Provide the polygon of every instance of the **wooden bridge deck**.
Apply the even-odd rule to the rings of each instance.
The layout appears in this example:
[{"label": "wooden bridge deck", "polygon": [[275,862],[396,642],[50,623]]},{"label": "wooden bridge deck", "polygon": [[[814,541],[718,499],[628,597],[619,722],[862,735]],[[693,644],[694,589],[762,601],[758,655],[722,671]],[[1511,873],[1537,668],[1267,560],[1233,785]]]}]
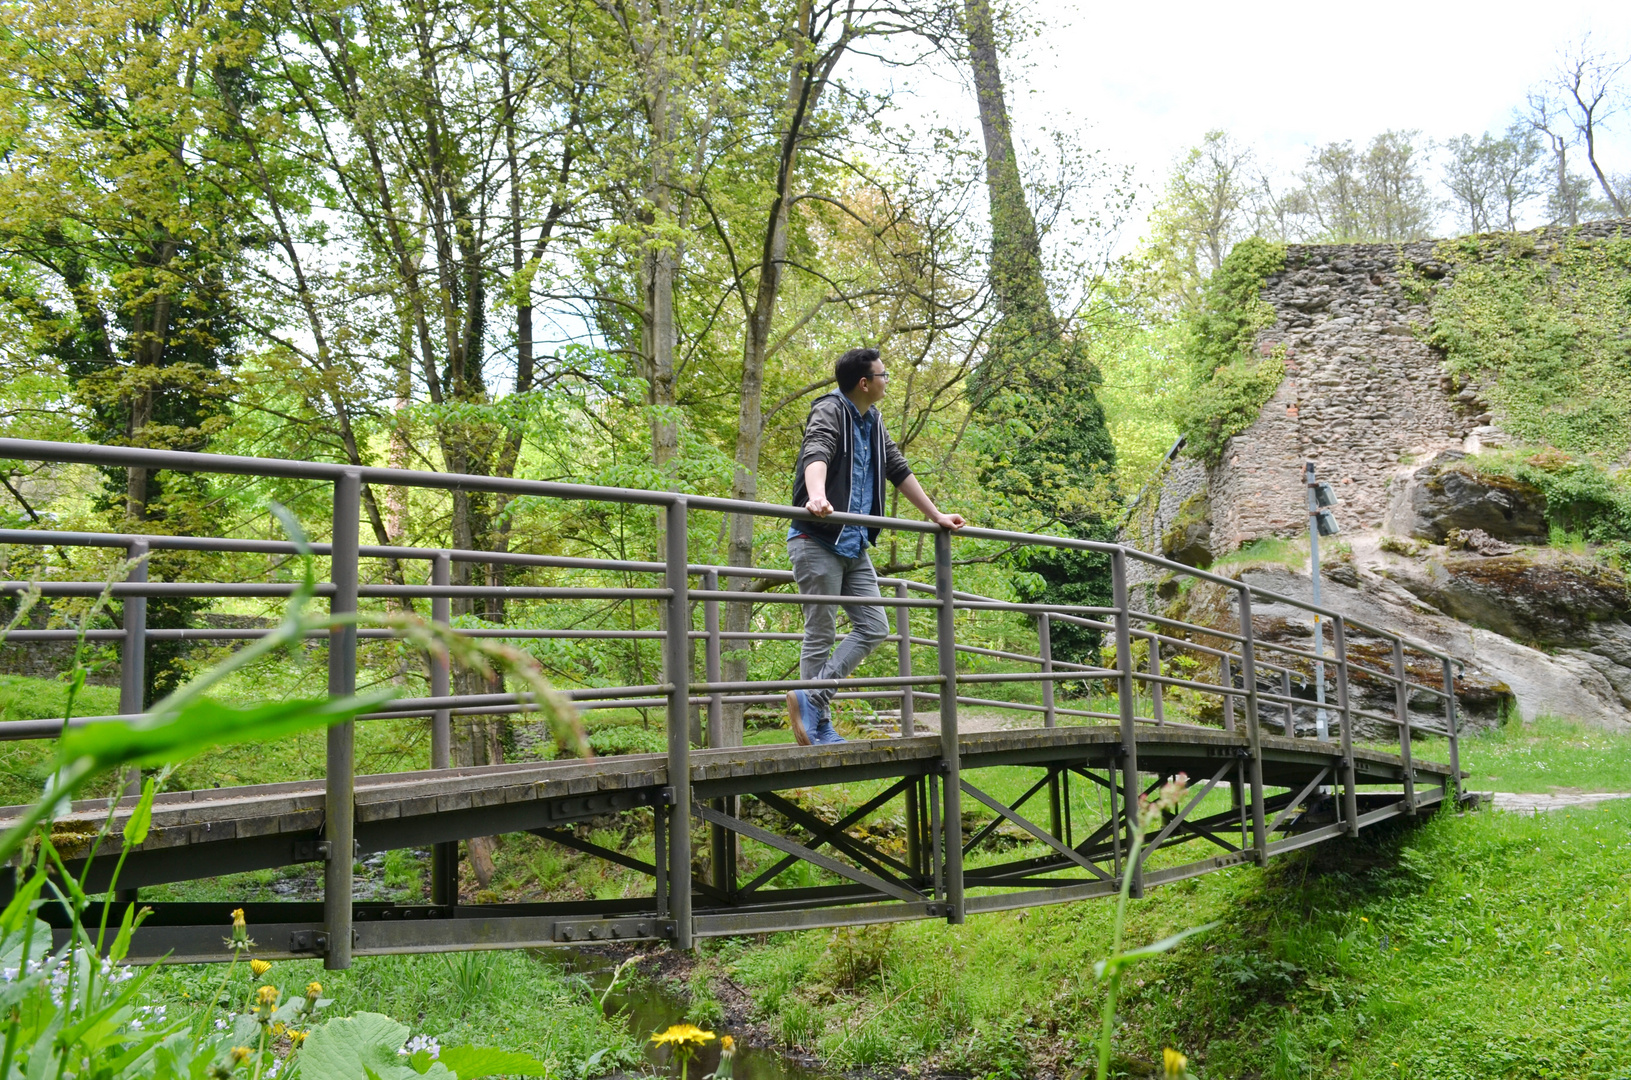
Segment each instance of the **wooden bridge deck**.
[{"label": "wooden bridge deck", "polygon": [[[356,853],[449,844],[474,835],[531,831],[572,844],[571,824],[644,808],[660,809],[672,800],[667,754],[638,754],[601,758],[357,776],[354,802]],[[148,838],[128,853],[118,884],[127,889],[324,860],[325,780],[159,794]],[[653,897],[563,904],[484,905],[356,903],[355,954],[673,937],[660,868],[625,857],[623,861],[658,878]],[[856,741],[834,746],[775,745],[694,751],[690,756],[691,792],[696,803],[719,806],[732,797],[755,796],[781,801],[777,793],[864,781],[893,780],[919,783],[936,774],[944,747],[938,735]],[[949,915],[929,873],[897,877],[917,897],[889,896],[865,883],[737,894],[698,881],[693,899],[694,934],[703,936]],[[1113,785],[1122,744],[1119,729],[1109,725],[974,732],[959,737],[965,791],[978,791],[966,778],[998,766],[1038,767],[1054,775],[1071,770]],[[1284,813],[1264,854],[1275,854],[1438,804],[1454,781],[1448,765],[1416,761],[1408,767],[1418,794],[1409,806],[1402,785],[1408,771],[1400,755],[1353,748],[1353,774],[1364,809],[1351,828],[1343,821],[1311,822],[1308,813]],[[1110,894],[1119,884],[1114,874],[1065,882],[1040,875],[1081,869],[1063,854],[967,872],[966,913]],[[1157,778],[1184,772],[1200,783],[1249,759],[1248,740],[1240,734],[1175,725],[1140,729],[1137,750],[1140,773]],[[1288,791],[1265,800],[1268,813],[1309,805],[1310,783],[1334,778],[1343,761],[1339,744],[1261,736],[1262,784]],[[228,904],[160,903],[135,944],[132,955],[221,960],[220,930]],[[248,903],[263,957],[308,955],[321,950],[324,928],[322,903]],[[62,855],[77,869],[110,811],[107,799],[78,803],[52,830]],[[1145,886],[1257,860],[1249,841],[1221,854],[1142,874]],[[132,799],[113,809],[113,826],[93,862],[92,886],[104,886],[119,850],[118,836]],[[858,867],[892,859],[835,836],[829,841]],[[1208,832],[1187,836],[1222,845],[1216,820]],[[17,817],[22,807],[0,808],[0,828]],[[1100,838],[1097,854],[1114,863],[1113,845]]]}]

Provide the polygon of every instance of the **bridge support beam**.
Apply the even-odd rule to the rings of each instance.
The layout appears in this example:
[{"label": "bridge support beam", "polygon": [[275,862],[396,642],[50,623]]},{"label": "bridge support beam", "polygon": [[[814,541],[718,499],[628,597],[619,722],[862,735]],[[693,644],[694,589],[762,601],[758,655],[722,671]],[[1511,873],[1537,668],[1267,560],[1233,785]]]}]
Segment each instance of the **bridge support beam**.
[{"label": "bridge support beam", "polygon": [[1352,712],[1351,708],[1345,620],[1339,615],[1331,619],[1334,636],[1334,652],[1336,659],[1336,685],[1341,726],[1340,740],[1342,759],[1341,780],[1343,791],[1343,818],[1348,835],[1357,836],[1359,831],[1356,779],[1353,757],[1352,736]]},{"label": "bridge support beam", "polygon": [[[431,882],[431,899],[436,905],[453,906],[458,903],[458,845],[456,841],[436,844],[432,849]],[[451,766],[452,729],[450,709],[438,709],[431,716],[431,768],[446,769]],[[445,697],[451,694],[450,668],[447,654],[430,655],[430,694],[434,697]],[[431,582],[433,586],[451,586],[451,557],[448,551],[440,551],[431,560]],[[431,599],[431,617],[436,623],[447,624],[451,621],[451,596],[437,595]]]},{"label": "bridge support beam", "polygon": [[[328,970],[346,969],[351,965],[353,928],[354,791],[354,721],[331,726],[327,733],[325,805],[325,836],[328,848],[324,887],[324,922],[328,940],[324,963]],[[330,603],[331,615],[352,614],[358,610],[361,473],[350,469],[337,478],[334,485],[331,561],[331,579],[335,591]],[[329,630],[329,694],[335,698],[355,693],[357,628],[354,624]]]},{"label": "bridge support beam", "polygon": [[[1113,601],[1115,608],[1115,634],[1118,663],[1118,697],[1121,745],[1120,752],[1122,809],[1129,838],[1137,819],[1140,788],[1137,754],[1135,681],[1131,642],[1131,615],[1125,552],[1118,549],[1111,556]],[[1143,895],[1141,865],[1123,864],[1123,873],[1131,876],[1130,895],[1136,898]],[[1118,837],[1121,826],[1117,823]],[[1115,813],[1112,803],[1112,819]]]},{"label": "bridge support beam", "polygon": [[1262,763],[1260,723],[1250,589],[1242,583],[1238,591],[1241,632],[1241,657],[1249,758],[1248,765],[1248,781],[1250,789],[1250,809],[1252,828],[1252,848],[1259,865],[1266,865],[1268,856]]},{"label": "bridge support beam", "polygon": [[964,923],[965,909],[961,822],[961,786],[957,704],[954,589],[950,532],[943,529],[935,533],[935,575],[936,595],[940,605],[937,610],[937,648],[941,680],[939,701],[942,753],[943,826],[945,837],[942,845],[945,894],[948,923]]},{"label": "bridge support beam", "polygon": [[664,639],[664,681],[669,684],[667,710],[668,778],[672,799],[667,818],[669,824],[668,871],[669,916],[673,923],[673,944],[684,951],[693,947],[691,848],[691,790],[689,764],[690,709],[689,700],[689,636],[690,618],[688,588],[688,503],[679,496],[665,507],[665,586],[670,592],[666,614],[667,633]]}]

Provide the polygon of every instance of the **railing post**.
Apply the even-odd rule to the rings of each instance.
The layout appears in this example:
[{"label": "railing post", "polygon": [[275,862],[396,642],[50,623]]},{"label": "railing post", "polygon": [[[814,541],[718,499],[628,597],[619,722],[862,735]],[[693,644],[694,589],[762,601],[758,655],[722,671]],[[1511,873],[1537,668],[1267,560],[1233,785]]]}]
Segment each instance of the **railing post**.
[{"label": "railing post", "polygon": [[1400,732],[1400,754],[1403,772],[1403,790],[1408,814],[1414,815],[1417,811],[1417,805],[1411,755],[1411,731],[1408,712],[1408,693],[1403,641],[1396,637],[1394,641],[1393,658],[1396,698],[1396,715]]},{"label": "railing post", "polygon": [[[898,606],[895,613],[898,638],[897,651],[899,677],[908,678],[913,674],[911,643],[910,607]],[[908,685],[903,687],[899,703],[900,723],[900,733],[902,737],[915,737],[915,707],[914,688]],[[895,586],[896,597],[904,599],[910,595],[906,584],[902,583]]]},{"label": "railing post", "polygon": [[[713,883],[720,890],[729,892],[735,889],[735,833],[721,826],[710,825],[710,859],[713,870]],[[720,632],[720,609],[718,599],[706,599],[703,604],[705,643],[704,670],[706,682],[716,683],[722,680],[722,646]],[[707,707],[707,746],[712,749],[723,749],[741,740],[729,738],[723,727],[723,694],[716,692],[709,695]],[[713,800],[713,808],[732,817],[737,813],[737,800],[734,795]],[[717,592],[721,583],[718,570],[707,570],[702,575],[703,588],[709,592]]]},{"label": "railing post", "polygon": [[[1164,704],[1163,685],[1152,678],[1150,685],[1152,700],[1152,717],[1158,726],[1164,726]],[[1149,674],[1156,677],[1161,676],[1160,642],[1153,631],[1149,641],[1149,655],[1148,662]]]},{"label": "railing post", "polygon": [[1284,736],[1288,738],[1295,738],[1295,722],[1294,707],[1289,700],[1292,696],[1292,677],[1289,668],[1282,672],[1282,696],[1288,699],[1285,706]]},{"label": "railing post", "polygon": [[1454,681],[1452,661],[1447,658],[1443,660],[1444,699],[1446,714],[1446,723],[1455,805],[1459,808],[1463,795],[1461,772],[1459,766],[1459,754]]},{"label": "railing post", "polygon": [[941,766],[943,789],[943,865],[948,922],[960,925],[964,920],[964,896],[960,796],[960,748],[958,734],[954,591],[950,532],[942,529],[935,533],[935,579],[937,600],[937,647],[941,680],[940,692]]},{"label": "railing post", "polygon": [[1267,860],[1267,837],[1262,769],[1262,756],[1252,613],[1249,587],[1241,585],[1238,591],[1242,642],[1242,666],[1249,759],[1248,765],[1252,826],[1252,846],[1258,862],[1262,866]]},{"label": "railing post", "polygon": [[[1057,838],[1063,838],[1062,794],[1059,770],[1050,768],[1048,779],[1050,822],[1050,832]],[[1044,612],[1038,616],[1039,655],[1041,659],[1041,671],[1046,676],[1051,674],[1054,669],[1051,639],[1051,614]],[[1046,677],[1042,683],[1044,727],[1050,729],[1057,727],[1054,681]]]},{"label": "railing post", "polygon": [[[328,728],[324,832],[328,847],[324,891],[324,923],[329,940],[323,966],[330,970],[346,969],[351,965],[353,930],[354,797],[354,722],[348,721]],[[331,579],[335,590],[329,606],[332,615],[354,614],[358,609],[359,561],[360,471],[347,470],[334,483],[331,561]],[[329,630],[329,692],[332,697],[345,697],[355,693],[357,631],[354,623]]]},{"label": "railing post", "polygon": [[[919,820],[919,784],[913,783],[904,791],[904,813],[907,824],[907,864],[915,874],[921,874],[923,869]],[[898,640],[897,644],[898,674],[905,679],[913,675],[910,611],[910,607],[900,606],[895,609],[895,616]],[[915,737],[915,708],[914,687],[905,684],[902,689],[899,701],[900,737],[905,738]],[[905,582],[895,585],[895,595],[900,598],[908,598],[909,590]]]},{"label": "railing post", "polygon": [[[434,845],[432,850],[431,887],[432,903],[444,906],[456,905],[458,901],[457,884],[458,842],[450,841]],[[438,709],[431,714],[431,769],[448,769],[451,765],[451,709]],[[447,697],[451,692],[449,658],[443,652],[430,657],[430,692],[433,697]],[[451,585],[451,556],[447,551],[434,553],[431,562],[431,584],[437,588]],[[444,595],[433,595],[431,602],[431,618],[435,623],[448,624],[451,620],[451,597]]]},{"label": "railing post", "polygon": [[[135,715],[145,712],[145,653],[147,622],[147,598],[143,596],[128,596],[124,599],[122,615],[124,638],[121,649],[121,676],[119,708],[121,715]],[[128,545],[127,556],[129,564],[125,580],[130,583],[146,583],[149,579],[148,561],[151,546],[144,540],[134,540]],[[140,767],[133,767],[128,771],[124,795],[139,795],[142,782]]]},{"label": "railing post", "polygon": [[[1118,684],[1122,802],[1129,838],[1136,820],[1140,791],[1137,756],[1134,668],[1131,644],[1131,621],[1125,552],[1119,548],[1112,553],[1112,583],[1115,612],[1115,634],[1119,673]],[[1136,898],[1143,895],[1141,865],[1125,865],[1123,872],[1131,876],[1130,895]],[[1119,837],[1120,826],[1115,830]]]},{"label": "railing post", "polygon": [[678,496],[665,507],[665,533],[666,559],[665,586],[672,592],[668,599],[664,656],[664,680],[670,684],[667,710],[668,778],[673,801],[670,807],[669,868],[670,916],[674,924],[673,946],[684,951],[693,947],[690,818],[689,721],[689,605],[687,500]]},{"label": "railing post", "polygon": [[1233,689],[1232,666],[1228,654],[1219,658],[1219,683],[1224,689],[1222,705],[1223,711],[1223,730],[1227,732],[1236,731],[1235,704]]},{"label": "railing post", "polygon": [[1358,819],[1356,779],[1352,742],[1352,725],[1345,619],[1338,615],[1332,618],[1336,672],[1336,689],[1341,728],[1340,742],[1342,759],[1343,811],[1349,835],[1357,835],[1359,830]]}]

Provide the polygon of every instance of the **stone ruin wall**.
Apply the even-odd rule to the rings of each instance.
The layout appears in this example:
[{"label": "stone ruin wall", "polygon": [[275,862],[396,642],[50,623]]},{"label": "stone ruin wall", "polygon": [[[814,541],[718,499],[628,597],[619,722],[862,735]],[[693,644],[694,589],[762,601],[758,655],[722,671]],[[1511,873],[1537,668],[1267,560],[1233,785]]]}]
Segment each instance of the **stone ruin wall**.
[{"label": "stone ruin wall", "polygon": [[[1284,345],[1287,376],[1252,426],[1230,440],[1219,464],[1205,473],[1211,502],[1211,549],[1218,555],[1260,538],[1301,536],[1308,527],[1301,466],[1312,458],[1319,478],[1333,484],[1339,501],[1334,511],[1344,530],[1380,527],[1392,498],[1392,480],[1440,450],[1465,447],[1468,436],[1487,429],[1492,419],[1475,388],[1454,390],[1443,368],[1443,357],[1419,336],[1430,321],[1427,306],[1408,297],[1398,275],[1402,259],[1427,281],[1443,280],[1452,269],[1434,258],[1435,240],[1403,244],[1289,245],[1285,269],[1267,279],[1262,296],[1276,311],[1275,324],[1259,333],[1257,346],[1264,355]],[[1159,550],[1163,533],[1184,500],[1198,489],[1198,463],[1182,458],[1168,473],[1165,488],[1144,498],[1147,504],[1125,531],[1124,539],[1145,550]],[[1578,237],[1608,237],[1631,232],[1623,220],[1586,223],[1571,231]],[[1561,231],[1548,229],[1532,233],[1541,248]]]},{"label": "stone ruin wall", "polygon": [[1319,478],[1333,484],[1340,501],[1335,510],[1344,528],[1366,528],[1380,524],[1389,500],[1388,481],[1403,463],[1461,443],[1477,420],[1457,410],[1439,357],[1412,329],[1428,324],[1427,305],[1410,301],[1399,281],[1399,261],[1405,258],[1427,277],[1442,277],[1445,269],[1432,261],[1432,241],[1405,245],[1317,245],[1288,247],[1286,269],[1267,280],[1262,296],[1276,311],[1276,322],[1258,335],[1258,347],[1265,355],[1283,344],[1288,375],[1250,428],[1230,440],[1211,478],[1214,551],[1223,552],[1263,537],[1300,535],[1308,527],[1301,467],[1312,458]]}]

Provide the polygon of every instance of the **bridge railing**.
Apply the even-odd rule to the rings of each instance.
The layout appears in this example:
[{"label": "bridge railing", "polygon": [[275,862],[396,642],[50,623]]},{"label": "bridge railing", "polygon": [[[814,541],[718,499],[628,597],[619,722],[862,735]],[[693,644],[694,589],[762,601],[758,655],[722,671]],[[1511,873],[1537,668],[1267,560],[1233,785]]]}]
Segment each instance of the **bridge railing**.
[{"label": "bridge railing", "polygon": [[[1271,819],[1263,781],[1264,736],[1332,745],[1329,786],[1342,794],[1341,830],[1359,827],[1353,747],[1362,730],[1389,730],[1403,763],[1401,800],[1412,813],[1420,802],[1409,760],[1414,734],[1447,736],[1456,796],[1460,791],[1453,657],[1398,634],[1225,575],[1203,571],[1121,546],[1071,538],[970,527],[953,534],[923,521],[833,513],[826,523],[871,526],[932,541],[931,581],[882,577],[883,596],[871,602],[893,615],[896,671],[825,682],[799,678],[724,679],[726,649],[798,640],[796,610],[824,598],[776,591],[794,584],[788,569],[693,561],[690,543],[692,515],[714,513],[775,521],[808,519],[800,508],[667,492],[157,450],[0,440],[0,460],[254,477],[332,485],[330,539],[310,546],[329,561],[329,579],[318,590],[336,612],[356,611],[361,603],[429,601],[431,618],[447,622],[455,598],[541,604],[647,606],[647,626],[512,625],[471,628],[472,635],[521,641],[655,642],[662,648],[661,676],[636,685],[563,687],[580,709],[664,709],[669,778],[688,777],[695,742],[720,750],[734,741],[723,721],[726,707],[780,702],[788,689],[832,687],[840,698],[899,702],[900,734],[917,736],[920,705],[932,710],[940,745],[938,821],[961,823],[959,706],[1036,716],[1043,728],[1102,721],[1119,727],[1123,792],[1139,791],[1138,732],[1148,726],[1199,726],[1240,734],[1250,763],[1241,805],[1251,815],[1242,844],[1266,858],[1270,834],[1322,781],[1318,778]],[[648,507],[659,518],[663,557],[646,560],[360,543],[364,485]],[[292,582],[151,581],[146,557],[163,550],[293,557],[296,547],[284,540],[0,529],[0,545],[109,548],[131,558],[129,578],[110,587],[123,606],[121,627],[87,631],[89,641],[115,644],[121,655],[120,715],[141,713],[146,645],[151,642],[249,640],[267,631],[254,627],[148,628],[144,608],[152,596],[271,601],[292,595]],[[1071,550],[1108,559],[1112,589],[1108,605],[1024,604],[958,588],[953,546],[972,542]],[[365,719],[429,717],[432,769],[450,767],[454,716],[524,713],[533,706],[514,693],[454,694],[445,660],[432,659],[426,696],[402,697]],[[1223,598],[1209,621],[1189,621],[1134,606],[1127,565],[1134,559]],[[329,732],[324,776],[329,841],[350,849],[356,764],[353,727],[348,723]],[[640,585],[454,583],[458,564],[619,575]],[[356,689],[359,643],[391,636],[385,629],[350,627],[328,637],[328,690],[341,695]],[[668,904],[676,926],[690,925],[690,833],[678,827],[670,832]],[[1036,651],[959,641],[960,618],[1030,621]],[[346,954],[351,904],[349,861],[333,860],[324,882],[333,948]],[[1265,639],[1253,611],[1269,604],[1311,615],[1317,648]],[[935,887],[954,919],[964,910],[961,844],[946,843]],[[722,612],[738,603],[789,614],[785,629],[723,630]],[[1089,630],[1103,641],[1098,657],[1055,658],[1051,639],[1061,626]],[[46,598],[96,596],[105,586],[97,581],[0,582],[12,594],[36,584]],[[451,852],[442,844],[435,862],[432,897],[444,903],[456,883]],[[55,737],[60,720],[0,724],[0,739]],[[74,629],[18,629],[10,644],[72,640]],[[673,781],[669,814],[682,823],[691,817],[689,784]],[[1411,718],[1412,697],[1441,701],[1442,726]],[[995,697],[991,686],[1039,683],[1040,701]],[[1035,671],[961,671],[958,659],[1035,667]],[[1360,690],[1373,695],[1392,691],[1393,709],[1366,708]],[[935,652],[933,669],[915,667],[913,646]],[[691,642],[702,644],[701,679],[694,677]],[[912,620],[914,611],[933,618],[932,631]],[[1080,700],[1060,701],[1062,683]]]}]

